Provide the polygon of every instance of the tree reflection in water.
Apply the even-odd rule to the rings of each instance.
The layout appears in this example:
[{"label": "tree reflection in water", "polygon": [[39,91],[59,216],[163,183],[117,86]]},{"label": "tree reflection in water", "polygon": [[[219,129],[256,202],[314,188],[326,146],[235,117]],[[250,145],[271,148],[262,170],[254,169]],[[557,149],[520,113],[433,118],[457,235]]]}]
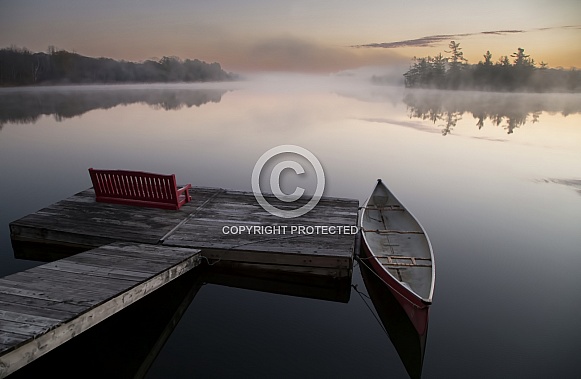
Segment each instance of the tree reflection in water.
[{"label": "tree reflection in water", "polygon": [[146,104],[155,109],[177,110],[184,107],[200,106],[207,103],[220,103],[222,96],[228,91],[221,89],[202,89],[141,86],[92,86],[41,88],[13,89],[0,92],[0,130],[5,123],[27,124],[34,123],[43,115],[51,115],[58,121],[78,116],[95,109],[108,109],[121,105],[140,103]]},{"label": "tree reflection in water", "polygon": [[403,101],[407,107],[409,117],[424,120],[428,120],[442,128],[442,135],[449,135],[465,113],[471,114],[476,121],[476,125],[479,129],[483,128],[487,120],[494,126],[499,126],[506,130],[508,134],[512,134],[514,130],[528,123],[537,123],[543,112],[558,113],[565,117],[570,114],[581,113],[581,102],[578,94],[538,94],[516,93],[484,93],[472,91],[409,90],[404,96]]}]

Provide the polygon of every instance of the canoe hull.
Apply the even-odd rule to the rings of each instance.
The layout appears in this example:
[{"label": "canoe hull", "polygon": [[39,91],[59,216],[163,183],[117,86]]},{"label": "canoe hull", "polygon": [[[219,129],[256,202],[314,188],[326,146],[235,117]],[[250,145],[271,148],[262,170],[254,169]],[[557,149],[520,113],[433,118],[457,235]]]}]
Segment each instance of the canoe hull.
[{"label": "canoe hull", "polygon": [[389,289],[404,310],[420,336],[424,335],[427,331],[429,315],[429,303],[425,303],[396,280],[388,273],[377,259],[372,253],[367,243],[363,240],[361,244],[361,252],[363,256],[363,263],[373,270],[375,274],[379,276]]}]

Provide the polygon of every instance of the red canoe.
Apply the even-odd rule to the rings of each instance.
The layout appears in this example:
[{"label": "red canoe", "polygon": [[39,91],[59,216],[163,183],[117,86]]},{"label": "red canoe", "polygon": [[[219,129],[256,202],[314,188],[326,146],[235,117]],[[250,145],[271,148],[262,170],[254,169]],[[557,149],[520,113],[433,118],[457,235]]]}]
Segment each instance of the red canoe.
[{"label": "red canoe", "polygon": [[362,233],[361,263],[371,268],[388,286],[409,317],[419,334],[423,335],[426,331],[429,308],[432,302],[435,279],[435,266],[432,248],[426,233],[416,219],[397,199],[388,189],[380,179],[377,184],[372,194],[363,208],[360,219],[360,229]]}]

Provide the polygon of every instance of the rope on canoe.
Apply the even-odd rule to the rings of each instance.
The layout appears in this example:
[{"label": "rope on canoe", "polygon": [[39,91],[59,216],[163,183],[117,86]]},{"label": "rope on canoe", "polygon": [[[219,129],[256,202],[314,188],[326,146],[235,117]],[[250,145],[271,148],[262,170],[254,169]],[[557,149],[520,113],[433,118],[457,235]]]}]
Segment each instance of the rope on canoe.
[{"label": "rope on canoe", "polygon": [[352,288],[354,289],[356,293],[358,293],[364,303],[375,319],[383,331],[388,337],[389,339],[389,335],[383,324],[376,313],[370,306],[364,297],[366,297],[370,299],[368,295],[358,290],[358,288],[356,284],[351,284]]},{"label": "rope on canoe", "polygon": [[220,262],[221,260],[222,259],[217,259],[216,261],[211,263],[209,259],[206,256],[202,255],[201,254],[201,258],[205,259],[207,263],[208,266],[212,266]]},{"label": "rope on canoe", "polygon": [[380,280],[387,286],[392,287],[380,276],[369,266],[363,261],[371,258],[365,257],[355,256],[356,261],[364,266]]}]

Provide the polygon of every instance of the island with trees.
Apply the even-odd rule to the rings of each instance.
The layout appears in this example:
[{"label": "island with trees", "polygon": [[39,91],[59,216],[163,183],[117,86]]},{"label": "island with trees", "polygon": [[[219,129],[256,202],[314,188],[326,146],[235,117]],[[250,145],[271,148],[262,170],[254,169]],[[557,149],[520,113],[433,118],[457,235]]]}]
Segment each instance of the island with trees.
[{"label": "island with trees", "polygon": [[444,57],[441,53],[433,57],[429,56],[420,58],[414,57],[412,66],[404,75],[406,88],[427,88],[457,90],[473,90],[506,92],[510,91],[529,92],[581,92],[581,71],[575,69],[549,68],[545,62],[537,62],[527,54],[523,48],[519,48],[510,56],[502,56],[495,62],[489,50],[483,55],[483,59],[476,64],[469,64],[464,57],[460,43],[451,41],[446,52],[448,56]]},{"label": "island with trees", "polygon": [[0,49],[0,86],[10,86],[58,84],[107,83],[135,83],[224,81],[236,79],[236,75],[223,70],[219,63],[207,63],[197,59],[191,60],[165,56],[158,60],[146,60],[142,62],[119,61],[109,58],[92,58],[50,46],[47,53],[41,52],[34,53],[25,48],[12,47]]}]

